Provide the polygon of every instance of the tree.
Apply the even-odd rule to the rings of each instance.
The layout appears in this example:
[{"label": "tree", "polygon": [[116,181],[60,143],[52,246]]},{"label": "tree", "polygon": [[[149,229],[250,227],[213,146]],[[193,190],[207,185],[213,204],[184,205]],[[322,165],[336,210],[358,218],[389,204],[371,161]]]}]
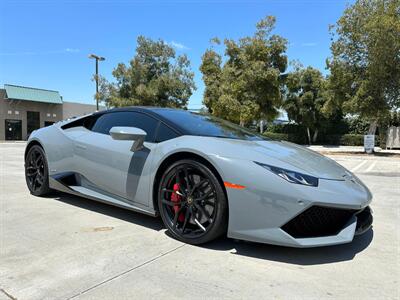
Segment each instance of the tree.
[{"label": "tree", "polygon": [[[309,143],[316,141],[320,127],[327,122],[323,112],[323,108],[326,102],[327,96],[327,82],[319,70],[309,67],[305,68],[297,67],[294,71],[288,74],[286,81],[287,94],[283,106],[288,114],[288,118],[307,128],[307,134]],[[313,136],[311,139],[311,131],[314,131]]]},{"label": "tree", "polygon": [[[202,57],[202,63],[200,68],[206,88],[205,89],[203,103],[213,115],[219,116],[238,123],[243,126],[256,118],[264,117],[271,120],[277,116],[279,108],[282,102],[282,75],[287,67],[287,57],[285,53],[287,46],[287,40],[279,36],[271,34],[276,22],[275,17],[269,16],[257,23],[255,35],[249,37],[245,37],[236,42],[230,39],[224,39],[225,57],[224,64],[222,55],[212,48],[208,49]],[[219,44],[218,39],[214,39],[214,43]]]},{"label": "tree", "polygon": [[377,122],[392,110],[400,107],[400,0],[358,0],[344,11],[343,15],[332,28],[333,42],[331,46],[332,58],[328,60],[328,66],[331,72],[329,85],[332,90],[332,95],[324,109],[329,112],[334,108],[342,105],[346,112],[357,114],[362,118],[371,120],[370,133],[375,133]]},{"label": "tree", "polygon": [[162,40],[154,41],[139,35],[137,42],[136,54],[127,66],[123,63],[119,63],[113,71],[113,75],[116,79],[116,83],[109,83],[103,78],[100,79],[100,99],[105,102],[108,106],[116,107],[134,105],[186,108],[189,98],[195,88],[193,79],[194,75],[190,68],[190,63],[186,55],[177,56],[174,49]]},{"label": "tree", "polygon": [[[213,113],[213,108],[221,95],[221,79],[222,71],[221,69],[222,57],[212,49],[207,49],[202,58],[202,63],[200,69],[203,75],[203,80],[206,87],[203,96],[203,103],[207,108],[210,113]],[[210,41],[214,44],[219,45],[220,43],[219,38],[215,38]]]}]

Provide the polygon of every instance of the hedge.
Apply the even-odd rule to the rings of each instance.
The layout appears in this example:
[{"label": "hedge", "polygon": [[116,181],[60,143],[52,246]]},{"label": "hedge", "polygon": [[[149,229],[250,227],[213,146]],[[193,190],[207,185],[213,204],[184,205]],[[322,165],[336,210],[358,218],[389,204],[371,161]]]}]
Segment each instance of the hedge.
[{"label": "hedge", "polygon": [[307,144],[307,140],[305,136],[304,138],[304,135],[292,134],[284,133],[264,132],[263,135],[269,138],[277,140],[283,140],[288,141],[299,144]]},{"label": "hedge", "polygon": [[[343,135],[321,135],[316,143],[316,144],[335,145],[358,146],[364,146],[364,135],[358,134],[345,134]],[[268,132],[264,132],[264,136],[272,139],[279,140],[289,141],[294,143],[303,144],[308,144],[308,140],[301,136],[293,134],[281,133]],[[375,135],[375,145],[380,145],[380,137]]]},{"label": "hedge", "polygon": [[276,140],[280,140],[289,141],[288,134],[282,133],[266,132],[265,132],[262,134],[268,138],[270,138]]},{"label": "hedge", "polygon": [[340,145],[353,146],[363,146],[364,144],[364,135],[358,134],[346,134],[340,137]]}]

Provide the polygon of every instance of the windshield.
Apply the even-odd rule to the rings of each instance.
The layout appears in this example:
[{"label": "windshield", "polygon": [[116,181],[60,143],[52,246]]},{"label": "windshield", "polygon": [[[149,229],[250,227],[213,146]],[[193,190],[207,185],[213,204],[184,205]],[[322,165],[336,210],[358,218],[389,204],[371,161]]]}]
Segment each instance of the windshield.
[{"label": "windshield", "polygon": [[192,135],[228,138],[246,140],[264,140],[268,139],[251,131],[227,121],[216,117],[182,110],[158,110],[157,113],[185,130],[188,134]]}]

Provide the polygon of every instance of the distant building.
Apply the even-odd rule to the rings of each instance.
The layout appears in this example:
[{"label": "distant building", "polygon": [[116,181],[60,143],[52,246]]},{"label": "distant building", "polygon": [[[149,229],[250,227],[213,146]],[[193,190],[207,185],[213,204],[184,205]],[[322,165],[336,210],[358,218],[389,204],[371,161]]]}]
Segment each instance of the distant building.
[{"label": "distant building", "polygon": [[45,126],[48,126],[64,119],[78,116],[90,113],[96,111],[96,106],[94,105],[66,102],[63,101],[58,91],[5,84],[4,89],[0,89],[0,140],[26,140],[32,131]]},{"label": "distant building", "polygon": [[[71,102],[63,102],[63,119],[68,119],[88,114],[92,113],[97,110],[96,109],[96,105],[87,104]],[[103,106],[99,106],[99,110],[104,110],[107,108]]]}]

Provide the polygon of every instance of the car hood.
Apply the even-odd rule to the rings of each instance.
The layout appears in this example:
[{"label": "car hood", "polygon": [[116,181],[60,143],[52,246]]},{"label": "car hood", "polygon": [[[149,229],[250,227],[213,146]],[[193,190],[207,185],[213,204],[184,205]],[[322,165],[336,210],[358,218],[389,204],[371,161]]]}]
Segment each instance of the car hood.
[{"label": "car hood", "polygon": [[348,171],[343,167],[331,159],[300,145],[282,141],[248,141],[228,139],[223,139],[219,138],[218,144],[222,143],[219,155],[233,158],[250,160],[273,165],[283,168],[290,169],[297,171],[301,171],[308,174],[322,179],[343,180]]}]

